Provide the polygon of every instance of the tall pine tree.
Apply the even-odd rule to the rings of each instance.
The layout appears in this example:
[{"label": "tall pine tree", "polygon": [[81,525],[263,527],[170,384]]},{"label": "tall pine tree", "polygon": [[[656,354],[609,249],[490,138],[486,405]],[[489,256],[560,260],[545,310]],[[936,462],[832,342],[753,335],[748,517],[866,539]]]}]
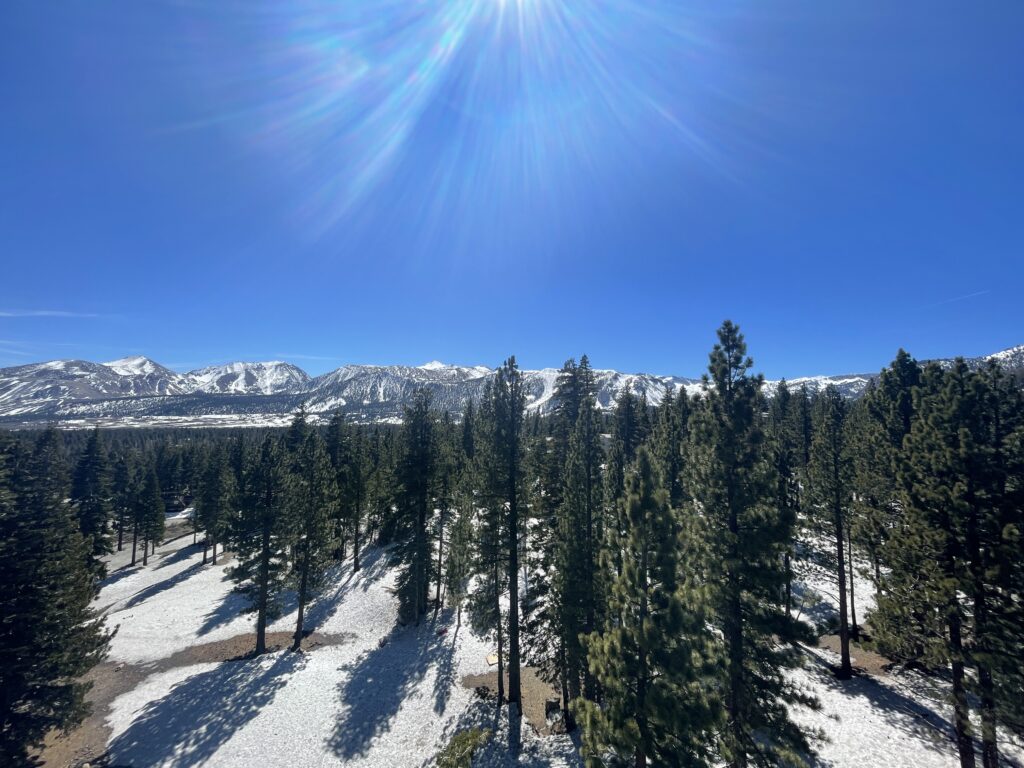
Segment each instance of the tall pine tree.
[{"label": "tall pine tree", "polygon": [[762,376],[750,376],[751,359],[746,356],[746,345],[738,327],[727,320],[718,331],[719,342],[713,349],[702,395],[691,422],[692,434],[685,469],[695,523],[702,528],[705,576],[710,602],[710,620],[721,634],[724,657],[722,688],[727,721],[720,736],[719,751],[729,768],[743,768],[749,765],[805,764],[812,749],[805,735],[790,717],[787,706],[794,704],[814,706],[815,701],[799,691],[784,673],[800,663],[795,641],[810,640],[809,628],[792,618],[779,603],[786,581],[784,555],[793,535],[793,521],[775,506],[773,469],[766,455],[761,396]]},{"label": "tall pine tree", "polygon": [[[610,528],[607,551],[620,553],[621,572],[614,577],[610,590],[607,621],[600,631],[586,637],[589,664],[603,692],[600,704],[580,699],[575,706],[583,721],[583,753],[589,766],[620,765],[628,761],[638,768],[648,765],[689,767],[712,764],[712,748],[718,717],[709,680],[714,661],[701,588],[683,578],[681,556],[687,547],[678,518],[670,507],[654,462],[646,448],[639,449],[635,471],[628,472],[626,494],[619,504],[619,524]],[[605,566],[613,572],[616,564],[609,556]]]},{"label": "tall pine tree", "polygon": [[58,433],[50,428],[40,436],[31,455],[16,472],[12,466],[12,446],[0,442],[0,585],[0,733],[0,763],[6,766],[35,766],[34,752],[52,729],[67,730],[81,722],[90,710],[84,698],[91,686],[80,678],[105,655],[108,639],[102,622],[89,607],[94,593],[94,574],[87,564],[92,545],[83,535],[73,509],[67,503],[69,483]]}]

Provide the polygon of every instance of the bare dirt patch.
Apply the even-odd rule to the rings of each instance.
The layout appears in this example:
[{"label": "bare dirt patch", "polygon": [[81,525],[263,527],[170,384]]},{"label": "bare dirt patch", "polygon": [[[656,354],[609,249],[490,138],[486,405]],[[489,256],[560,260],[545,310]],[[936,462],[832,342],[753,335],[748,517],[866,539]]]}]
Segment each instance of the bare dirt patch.
[{"label": "bare dirt patch", "polygon": [[[86,764],[93,766],[107,766],[106,748],[111,732],[106,722],[112,702],[119,696],[132,690],[150,675],[172,669],[206,663],[234,662],[252,658],[255,650],[255,635],[248,633],[223,640],[202,644],[185,649],[157,662],[145,664],[131,664],[107,661],[98,665],[83,678],[94,685],[86,697],[92,707],[92,714],[77,728],[66,735],[51,734],[47,739],[41,754],[43,765],[49,768],[78,768]],[[303,637],[302,652],[308,652],[321,647],[343,644],[351,639],[351,635],[313,632]],[[267,632],[266,639],[267,653],[290,649],[293,639],[293,632]]]},{"label": "bare dirt patch", "polygon": [[[539,735],[550,735],[550,730],[546,721],[545,706],[548,699],[557,699],[561,703],[559,692],[550,684],[541,679],[536,668],[530,667],[521,667],[522,710],[524,717]],[[497,670],[482,674],[465,676],[461,682],[463,687],[472,690],[482,687],[487,688],[492,696],[497,696]],[[508,689],[508,675],[504,675],[506,693]]]},{"label": "bare dirt patch", "polygon": [[[857,641],[851,640],[850,647],[851,664],[857,670],[878,677],[887,677],[893,662],[889,659],[860,645]],[[829,650],[838,655],[841,650],[839,635],[834,634],[819,636],[818,646]]]}]

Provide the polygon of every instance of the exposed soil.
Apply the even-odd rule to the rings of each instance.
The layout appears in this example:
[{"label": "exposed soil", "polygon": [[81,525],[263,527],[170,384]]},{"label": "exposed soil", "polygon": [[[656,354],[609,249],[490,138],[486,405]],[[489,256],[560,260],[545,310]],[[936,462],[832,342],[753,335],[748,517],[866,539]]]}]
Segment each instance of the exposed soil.
[{"label": "exposed soil", "polygon": [[[850,645],[851,664],[856,671],[878,677],[887,677],[892,664],[891,660],[875,652],[865,648],[851,638]],[[829,650],[839,655],[841,649],[839,636],[835,633],[819,637],[818,646]]]},{"label": "exposed soil", "polygon": [[[545,714],[545,704],[548,699],[557,699],[561,701],[558,691],[550,684],[541,679],[536,668],[530,667],[521,667],[522,712],[526,719],[538,734],[546,735],[550,733]],[[465,676],[461,682],[462,686],[471,690],[481,687],[486,687],[492,696],[496,696],[498,676],[496,670],[483,674]],[[504,675],[506,693],[508,689],[508,675]]]},{"label": "exposed soil", "polygon": [[[96,766],[107,766],[106,747],[111,731],[106,722],[112,702],[119,696],[132,690],[150,675],[176,668],[206,663],[233,662],[252,658],[255,650],[255,634],[249,633],[222,640],[190,647],[156,662],[144,664],[131,664],[107,661],[96,666],[83,678],[93,684],[86,698],[92,706],[92,714],[75,730],[64,736],[53,734],[47,738],[42,754],[43,765],[49,768],[80,768],[85,765]],[[304,652],[349,641],[350,635],[313,632],[304,637],[302,647]],[[267,632],[266,638],[267,652],[273,652],[290,648],[293,640],[293,632]]]}]

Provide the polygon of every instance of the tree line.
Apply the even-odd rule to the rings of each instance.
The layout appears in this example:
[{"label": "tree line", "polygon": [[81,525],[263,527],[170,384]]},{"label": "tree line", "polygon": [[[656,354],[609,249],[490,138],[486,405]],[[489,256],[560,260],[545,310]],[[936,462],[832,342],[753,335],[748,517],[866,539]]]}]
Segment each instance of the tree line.
[{"label": "tree line", "polygon": [[[85,713],[82,673],[102,657],[108,638],[90,608],[112,551],[130,548],[137,568],[161,542],[166,508],[192,507],[191,523],[211,566],[226,549],[235,554],[228,571],[256,614],[256,653],[266,650],[266,627],[292,598],[297,604],[293,649],[303,645],[305,612],[340,562],[359,570],[365,546],[385,546],[399,568],[399,620],[412,625],[447,606],[496,642],[499,702],[521,717],[521,667],[535,665],[562,692],[568,728],[579,727],[587,765],[808,765],[820,734],[797,727],[790,708],[819,704],[792,681],[816,630],[800,618],[797,569],[812,549],[823,550],[838,593],[838,679],[853,675],[850,646],[858,640],[895,660],[947,676],[961,766],[975,766],[977,740],[984,768],[999,765],[999,728],[1024,733],[1022,650],[1024,643],[1024,413],[1020,385],[995,365],[973,371],[963,362],[921,366],[902,350],[858,400],[847,400],[831,385],[817,394],[781,383],[770,395],[753,367],[737,325],[723,324],[699,390],[668,392],[656,407],[627,389],[607,414],[599,407],[593,371],[586,356],[562,366],[548,417],[531,410],[515,358],[500,366],[480,399],[456,417],[435,410],[429,391],[418,392],[398,428],[354,425],[339,412],[319,428],[301,411],[285,431],[107,435],[94,431],[66,456],[58,432],[0,439],[0,565],[5,591],[0,656],[3,757],[23,761],[49,730],[75,724]],[[875,609],[857,621],[857,574],[872,585]]]}]

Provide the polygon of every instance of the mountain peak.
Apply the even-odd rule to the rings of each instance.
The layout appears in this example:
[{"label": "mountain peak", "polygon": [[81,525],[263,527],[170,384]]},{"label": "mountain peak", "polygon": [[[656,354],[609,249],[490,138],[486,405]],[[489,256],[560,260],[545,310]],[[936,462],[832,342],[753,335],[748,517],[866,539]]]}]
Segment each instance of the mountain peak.
[{"label": "mountain peak", "polygon": [[168,370],[154,361],[144,356],[135,355],[126,357],[104,363],[102,364],[120,375],[130,376],[131,375],[148,375],[156,373],[164,373]]}]

